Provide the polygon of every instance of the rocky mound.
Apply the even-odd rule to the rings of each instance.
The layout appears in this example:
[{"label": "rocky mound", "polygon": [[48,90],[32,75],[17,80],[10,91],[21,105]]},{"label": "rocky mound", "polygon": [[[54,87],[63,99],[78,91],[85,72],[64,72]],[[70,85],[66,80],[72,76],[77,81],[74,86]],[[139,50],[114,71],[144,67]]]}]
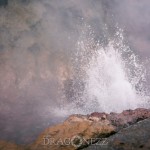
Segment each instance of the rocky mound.
[{"label": "rocky mound", "polygon": [[[114,133],[116,131],[116,127],[112,125],[110,121],[106,119],[94,117],[90,117],[81,115],[72,115],[63,123],[53,127],[51,127],[45,130],[39,137],[36,141],[30,148],[34,150],[39,150],[43,149],[45,150],[49,149],[56,150],[74,150],[80,147],[80,148],[86,146],[89,141],[90,143],[90,139],[96,139],[99,137],[107,137]],[[84,138],[84,142],[83,140]]]},{"label": "rocky mound", "polygon": [[[109,137],[122,129],[130,126],[137,123],[138,122],[147,118],[150,118],[150,110],[146,109],[138,108],[140,109],[122,111],[124,112],[120,113],[112,113],[108,114],[106,113],[100,113],[96,112],[89,115],[73,115],[68,118],[65,122],[56,126],[46,129],[39,137],[30,147],[31,149],[35,150],[39,150],[43,149],[45,150],[49,149],[56,150],[71,150],[80,149],[90,145],[99,141],[106,144],[106,138]],[[141,130],[143,130],[142,126],[141,125]]]},{"label": "rocky mound", "polygon": [[72,115],[66,120],[62,123],[48,128],[40,135],[34,143],[26,147],[21,147],[14,145],[10,143],[2,142],[0,144],[0,150],[8,150],[6,149],[14,150],[50,150],[48,149],[55,150],[68,150],[85,149],[89,150],[100,149],[117,150],[121,149],[125,150],[130,149],[141,149],[146,150],[150,149],[150,110],[146,109],[138,108],[140,109],[122,111],[122,113],[112,113],[108,114],[106,113],[100,113],[96,112],[89,115]]}]

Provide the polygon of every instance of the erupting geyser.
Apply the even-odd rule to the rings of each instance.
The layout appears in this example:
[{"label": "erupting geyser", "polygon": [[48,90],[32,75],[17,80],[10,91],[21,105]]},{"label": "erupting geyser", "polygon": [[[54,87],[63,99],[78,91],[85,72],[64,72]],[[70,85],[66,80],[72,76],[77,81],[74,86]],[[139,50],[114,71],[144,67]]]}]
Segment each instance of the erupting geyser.
[{"label": "erupting geyser", "polygon": [[[139,107],[150,108],[150,100],[149,96],[150,88],[150,34],[149,30],[150,20],[150,0],[141,1],[135,0],[45,0],[0,0],[0,143],[5,148],[6,143],[1,142],[3,140],[17,143],[18,144],[28,144],[33,142],[44,129],[59,122],[73,114],[90,114],[94,112],[104,112],[108,114],[110,112],[121,112],[124,110],[139,108]],[[149,109],[147,115],[142,108],[132,112],[136,115],[141,114],[139,118],[133,118],[133,122],[142,118],[144,119],[149,117]],[[131,111],[125,111],[127,115]]]},{"label": "erupting geyser", "polygon": [[95,42],[94,39],[93,33],[88,34],[84,33],[81,37],[77,45],[77,52],[75,58],[73,58],[75,74],[72,80],[72,83],[70,87],[74,93],[69,97],[69,104],[62,105],[61,109],[63,113],[90,113],[95,111],[114,112],[120,112],[127,109],[134,109],[140,107],[148,107],[148,103],[149,97],[146,92],[146,70],[144,66],[144,62],[140,62],[138,58],[129,47],[125,44],[123,36],[122,30],[118,29],[118,31],[113,38],[108,40],[107,44],[102,43],[102,45],[100,41]]}]

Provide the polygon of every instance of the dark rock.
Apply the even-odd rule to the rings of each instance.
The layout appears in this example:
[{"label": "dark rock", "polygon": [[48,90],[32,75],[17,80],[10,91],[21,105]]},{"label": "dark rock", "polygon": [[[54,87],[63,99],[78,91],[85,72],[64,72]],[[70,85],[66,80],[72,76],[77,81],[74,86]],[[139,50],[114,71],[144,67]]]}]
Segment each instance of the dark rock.
[{"label": "dark rock", "polygon": [[150,119],[146,119],[146,120],[141,121],[131,126],[124,129],[123,129],[114,135],[110,136],[106,141],[107,141],[107,144],[105,145],[94,145],[90,146],[87,148],[84,149],[87,150],[150,150]]}]

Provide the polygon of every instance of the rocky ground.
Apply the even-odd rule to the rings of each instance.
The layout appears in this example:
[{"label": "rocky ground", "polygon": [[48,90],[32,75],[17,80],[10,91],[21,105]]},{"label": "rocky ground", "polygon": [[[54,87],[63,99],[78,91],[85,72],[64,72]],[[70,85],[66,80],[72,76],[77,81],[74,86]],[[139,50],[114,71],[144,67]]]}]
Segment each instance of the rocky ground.
[{"label": "rocky ground", "polygon": [[0,150],[50,150],[48,149],[55,150],[74,150],[78,149],[93,150],[137,150],[150,150],[150,110],[146,109],[138,108],[140,109],[122,111],[122,113],[109,113],[111,114],[104,113],[100,113],[96,112],[89,115],[72,115],[66,120],[62,123],[48,128],[42,133],[39,136],[35,142],[27,146],[18,146],[14,144],[1,141],[0,144]]},{"label": "rocky ground", "polygon": [[141,121],[133,125],[123,129],[117,133],[112,136],[111,136],[106,140],[107,144],[97,145],[92,145],[87,148],[84,149],[87,150],[150,150],[150,119],[146,119],[146,120]]}]

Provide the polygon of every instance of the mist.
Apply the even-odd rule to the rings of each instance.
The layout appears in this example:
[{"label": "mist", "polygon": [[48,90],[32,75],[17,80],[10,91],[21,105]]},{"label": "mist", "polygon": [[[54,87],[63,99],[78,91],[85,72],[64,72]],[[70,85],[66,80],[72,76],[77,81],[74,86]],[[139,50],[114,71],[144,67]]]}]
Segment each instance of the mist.
[{"label": "mist", "polygon": [[[0,6],[0,132],[1,130],[0,138],[6,140],[14,141],[23,144],[32,142],[42,130],[51,125],[61,121],[68,116],[58,116],[60,107],[76,100],[79,97],[75,97],[76,93],[80,96],[84,88],[84,83],[79,85],[79,80],[82,80],[81,73],[81,64],[80,60],[76,62],[75,57],[78,49],[77,45],[84,33],[84,38],[89,38],[92,33],[93,36],[93,42],[99,41],[105,47],[114,36],[114,35],[120,27],[123,31],[125,42],[144,65],[146,69],[146,78],[147,94],[149,91],[150,78],[149,73],[150,41],[150,34],[149,30],[150,22],[149,16],[150,10],[150,4],[149,0],[126,0],[122,1],[118,0],[44,0],[8,0],[8,4],[6,7]],[[52,111],[57,107],[58,112]],[[87,33],[87,26],[91,28]],[[91,47],[91,51],[93,51],[94,47]],[[86,56],[89,56],[88,51]]]}]

